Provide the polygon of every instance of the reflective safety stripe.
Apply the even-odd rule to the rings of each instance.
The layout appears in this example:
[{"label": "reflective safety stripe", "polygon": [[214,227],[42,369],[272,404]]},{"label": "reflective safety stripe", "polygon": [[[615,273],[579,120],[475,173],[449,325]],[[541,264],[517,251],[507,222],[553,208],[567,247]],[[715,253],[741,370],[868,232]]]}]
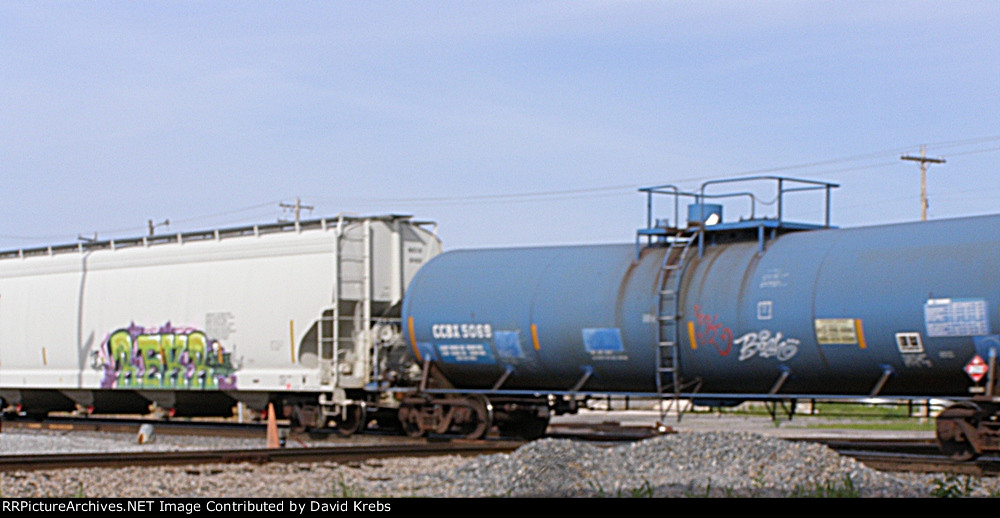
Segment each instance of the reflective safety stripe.
[{"label": "reflective safety stripe", "polygon": [[533,346],[536,351],[540,351],[540,346],[538,338],[537,325],[531,323],[531,334],[532,338]]},{"label": "reflective safety stripe", "polygon": [[418,362],[422,363],[422,358],[418,348],[415,336],[414,330],[413,317],[409,316],[407,321],[408,331],[410,336],[411,346],[418,361]]},{"label": "reflective safety stripe", "polygon": [[862,319],[855,319],[855,324],[859,347],[861,349],[866,349],[866,344],[863,332]]}]

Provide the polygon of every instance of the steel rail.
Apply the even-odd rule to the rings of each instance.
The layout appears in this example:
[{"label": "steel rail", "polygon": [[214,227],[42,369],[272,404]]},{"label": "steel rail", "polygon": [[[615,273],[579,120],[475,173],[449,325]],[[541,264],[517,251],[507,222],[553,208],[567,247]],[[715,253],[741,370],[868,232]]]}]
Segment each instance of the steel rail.
[{"label": "steel rail", "polygon": [[940,454],[934,455],[927,455],[907,453],[844,450],[837,452],[842,455],[852,457],[870,468],[882,471],[887,471],[921,473],[941,473],[978,476],[1000,476],[1000,458],[994,457],[983,457],[970,461],[956,461]]},{"label": "steel rail", "polygon": [[7,471],[93,467],[113,467],[171,465],[189,465],[213,463],[317,462],[324,461],[345,462],[376,458],[457,455],[463,456],[510,452],[525,443],[518,441],[481,440],[477,441],[452,440],[401,445],[390,445],[261,449],[196,450],[168,451],[139,451],[88,453],[0,455],[0,472]]},{"label": "steel rail", "polygon": [[[13,429],[71,432],[91,432],[136,434],[143,424],[153,425],[156,435],[209,435],[217,437],[248,438],[264,438],[266,434],[266,425],[258,423],[240,423],[205,421],[162,421],[127,418],[99,418],[49,417],[42,421],[17,418],[3,421],[3,426]],[[664,433],[649,426],[622,426],[616,422],[598,423],[551,423],[545,437],[603,441],[630,441],[639,440]],[[358,433],[352,437],[405,437],[401,431],[369,429]],[[335,436],[334,430],[325,431],[321,430],[309,432],[289,432],[288,437],[324,434]],[[287,426],[281,426],[282,430],[288,431]]]},{"label": "steel rail", "polygon": [[852,439],[848,438],[826,439],[808,439],[804,438],[795,440],[814,442],[826,445],[843,456],[852,458],[873,469],[883,471],[921,473],[939,473],[980,476],[1000,476],[1000,457],[985,456],[969,461],[956,461],[943,454],[934,439]]},{"label": "steel rail", "polygon": [[156,433],[164,435],[203,435],[208,434],[219,437],[236,437],[243,438],[264,437],[266,433],[266,425],[261,423],[238,423],[203,421],[175,421],[121,418],[99,418],[49,417],[42,421],[29,419],[13,418],[4,419],[2,427],[16,429],[62,431],[82,431],[116,433],[137,433],[140,427],[145,424],[153,425]]}]

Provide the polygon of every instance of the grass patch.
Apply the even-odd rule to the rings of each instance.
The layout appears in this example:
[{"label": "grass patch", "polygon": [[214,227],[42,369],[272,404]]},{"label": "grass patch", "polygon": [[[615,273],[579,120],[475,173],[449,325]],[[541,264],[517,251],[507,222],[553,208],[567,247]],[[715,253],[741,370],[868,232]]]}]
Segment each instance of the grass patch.
[{"label": "grass patch", "polygon": [[331,498],[365,498],[366,496],[363,492],[356,487],[346,481],[343,474],[339,473],[339,480],[332,482]]},{"label": "grass patch", "polygon": [[825,417],[833,417],[876,418],[881,419],[898,418],[905,419],[922,417],[919,408],[915,407],[911,415],[906,405],[881,405],[846,403],[816,403],[814,416]]},{"label": "grass patch", "polygon": [[613,494],[606,492],[600,484],[589,480],[588,483],[596,494],[594,496],[600,498],[652,498],[654,495],[654,489],[648,480],[644,480],[643,484],[638,487],[625,489],[620,488]]},{"label": "grass patch", "polygon": [[[877,404],[846,402],[816,402],[811,409],[808,403],[799,404],[792,419],[805,417],[814,418],[841,419],[847,418],[860,419],[907,420],[926,419],[924,406],[916,404],[909,408],[906,404]],[[772,418],[770,413],[762,402],[747,402],[736,407],[702,408],[696,408],[690,413]],[[787,420],[786,411],[779,406],[776,413],[780,420]]]},{"label": "grass patch", "polygon": [[[873,422],[851,423],[811,423],[799,427],[811,429],[845,429],[868,430],[920,431],[935,431],[935,424],[932,422],[920,423],[922,422],[906,422],[898,421],[896,422]],[[802,425],[801,420],[798,424]]]},{"label": "grass patch", "polygon": [[796,487],[788,496],[792,498],[860,498],[860,492],[855,486],[853,481],[849,475],[845,475],[844,480],[840,483],[835,483],[829,482],[825,484],[817,484],[812,488]]},{"label": "grass patch", "polygon": [[963,477],[954,475],[949,475],[944,478],[939,478],[934,481],[936,488],[932,491],[931,496],[939,498],[964,498],[972,496],[975,486],[973,477],[968,475]]}]

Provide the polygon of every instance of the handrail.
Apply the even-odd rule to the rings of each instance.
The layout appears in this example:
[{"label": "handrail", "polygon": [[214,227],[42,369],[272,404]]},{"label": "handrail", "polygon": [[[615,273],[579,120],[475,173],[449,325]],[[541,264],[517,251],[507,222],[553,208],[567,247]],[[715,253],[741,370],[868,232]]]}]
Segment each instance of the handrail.
[{"label": "handrail", "polygon": [[[703,234],[707,229],[705,225],[706,200],[742,197],[746,195],[750,200],[750,221],[758,221],[756,207],[758,202],[768,205],[776,204],[776,219],[766,223],[757,223],[758,239],[761,243],[761,251],[764,247],[763,225],[784,227],[784,196],[789,193],[820,190],[825,191],[824,221],[823,227],[830,228],[830,209],[831,189],[840,187],[839,184],[816,180],[768,175],[727,178],[705,181],[696,192],[685,192],[673,183],[639,188],[638,191],[646,193],[647,216],[645,229],[639,229],[636,234],[636,258],[640,257],[640,246],[641,236],[646,235],[647,245],[651,245],[654,236],[665,236],[669,229],[682,230],[680,222],[680,202],[682,197],[692,198],[699,207],[699,211],[697,224],[691,222],[692,215],[689,207],[688,229],[698,226],[697,237],[700,256],[703,251]],[[756,192],[744,191],[713,194],[706,191],[711,186],[732,183],[762,181],[775,181],[777,193],[772,201],[764,202]],[[653,206],[653,194],[672,196],[674,208],[673,227],[668,223],[665,228],[654,227]],[[809,228],[813,225],[796,225],[795,228]],[[772,238],[776,232],[772,229]],[[765,220],[770,219],[764,215]]]},{"label": "handrail", "polygon": [[[756,176],[741,177],[712,180],[701,183],[700,198],[705,198],[705,191],[708,186],[726,183],[747,182],[761,180],[773,180],[777,182],[777,220],[779,224],[783,221],[783,197],[785,193],[815,190],[825,190],[824,227],[830,227],[830,190],[841,186],[834,183],[815,180],[768,175],[760,175]],[[804,184],[808,187],[783,188],[785,182]],[[702,220],[704,216],[704,206],[701,210]]]},{"label": "handrail", "polygon": [[186,242],[261,235],[267,233],[282,233],[316,229],[327,230],[329,224],[336,222],[340,224],[366,220],[391,221],[409,221],[414,225],[433,225],[436,232],[436,223],[429,221],[413,221],[410,215],[389,214],[381,215],[362,216],[352,213],[340,213],[332,217],[301,220],[298,225],[294,222],[263,223],[257,224],[201,230],[128,238],[96,240],[76,243],[0,250],[0,259],[17,258],[24,258],[28,256],[55,255],[65,252],[82,253],[86,251],[106,249],[111,250],[137,246],[145,247],[173,243],[182,244]]}]

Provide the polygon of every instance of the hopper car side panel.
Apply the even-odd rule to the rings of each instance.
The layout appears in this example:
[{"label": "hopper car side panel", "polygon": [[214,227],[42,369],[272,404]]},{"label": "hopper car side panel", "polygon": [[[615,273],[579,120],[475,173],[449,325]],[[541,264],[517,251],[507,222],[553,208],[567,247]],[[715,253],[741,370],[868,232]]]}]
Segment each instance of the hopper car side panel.
[{"label": "hopper car side panel", "polygon": [[77,330],[74,324],[79,318],[76,302],[80,295],[79,261],[63,261],[60,265],[47,264],[49,272],[43,276],[34,276],[27,273],[23,267],[5,276],[0,294],[0,387],[19,386],[74,386],[79,383],[79,356],[65,345],[77,343]]},{"label": "hopper car side panel", "polygon": [[[144,264],[139,255],[143,250],[127,251],[88,264],[86,296],[83,303],[84,344],[92,344],[89,351],[104,368],[98,371],[88,368],[88,387],[146,389],[304,390],[321,386],[317,368],[299,363],[300,339],[320,314],[320,309],[331,304],[333,239],[288,239],[293,236],[277,234],[261,236],[251,247],[234,240],[230,250],[227,243],[187,243],[160,264]],[[113,333],[122,330],[113,341],[108,343]],[[139,373],[137,362],[147,367]]]},{"label": "hopper car side panel", "polygon": [[[166,409],[184,405],[197,412],[200,405],[230,408],[234,397],[259,409],[282,394],[294,395],[299,405],[316,399],[319,394],[340,394],[326,403],[333,410],[345,397],[344,389],[359,390],[372,380],[375,338],[369,330],[376,320],[391,317],[411,277],[429,259],[440,252],[440,242],[430,231],[397,216],[312,221],[304,229],[280,227],[261,233],[256,226],[201,234],[199,239],[132,240],[127,247],[110,241],[91,247],[34,250],[27,254],[5,253],[0,262],[0,395],[6,402],[34,408],[39,412],[105,405],[105,409],[144,408],[151,401]],[[381,339],[392,339],[391,327],[383,324]]]}]

